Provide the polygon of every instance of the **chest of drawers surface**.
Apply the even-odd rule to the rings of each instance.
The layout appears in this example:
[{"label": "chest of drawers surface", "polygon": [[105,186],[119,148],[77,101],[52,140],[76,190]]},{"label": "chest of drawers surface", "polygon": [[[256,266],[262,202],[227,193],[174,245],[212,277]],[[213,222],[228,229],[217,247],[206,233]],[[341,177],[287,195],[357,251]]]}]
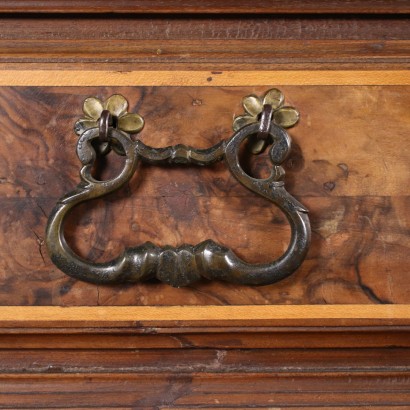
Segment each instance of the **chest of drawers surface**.
[{"label": "chest of drawers surface", "polygon": [[[257,0],[251,10],[246,2],[122,2],[114,7],[106,2],[16,2],[0,3],[0,408],[304,408],[406,407],[410,405],[408,372],[410,296],[409,263],[409,165],[410,95],[408,2],[289,2],[282,4]],[[305,262],[291,277],[270,286],[253,287],[203,280],[183,288],[174,288],[156,281],[112,286],[88,284],[66,276],[51,263],[44,244],[46,220],[58,198],[78,184],[80,164],[75,154],[77,137],[72,130],[85,98],[93,96],[103,99],[118,93],[127,97],[130,112],[138,112],[146,119],[141,141],[156,147],[181,143],[205,149],[232,134],[232,118],[243,112],[241,101],[246,94],[261,95],[274,86],[285,94],[286,102],[300,110],[300,122],[289,130],[294,145],[284,165],[286,189],[309,209],[313,238]],[[283,214],[266,201],[243,188],[220,163],[209,168],[140,166],[129,184],[113,195],[77,208],[66,225],[67,241],[81,255],[98,262],[112,259],[125,248],[147,241],[175,246],[212,239],[229,247],[250,263],[266,262],[284,253],[290,238],[290,229]],[[261,154],[249,164],[253,176],[262,177],[269,171],[269,159]],[[110,154],[104,177],[115,174],[122,167],[121,159]]]}]

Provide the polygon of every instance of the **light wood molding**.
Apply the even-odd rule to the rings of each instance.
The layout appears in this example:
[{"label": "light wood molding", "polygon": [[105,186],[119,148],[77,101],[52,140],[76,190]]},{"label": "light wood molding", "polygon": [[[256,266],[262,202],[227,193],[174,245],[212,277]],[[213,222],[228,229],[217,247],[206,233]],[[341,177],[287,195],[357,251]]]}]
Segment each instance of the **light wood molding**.
[{"label": "light wood molding", "polygon": [[123,72],[119,71],[53,70],[0,70],[0,86],[198,86],[247,86],[272,85],[404,85],[410,85],[410,70],[399,70],[385,71],[367,70],[363,71],[353,70],[319,70],[259,71],[133,71]]},{"label": "light wood molding", "polygon": [[11,324],[22,323],[38,324],[47,322],[50,326],[85,324],[91,325],[95,323],[109,327],[111,324],[129,326],[136,323],[146,324],[151,323],[159,323],[163,326],[176,324],[181,325],[194,323],[200,326],[207,326],[211,323],[221,322],[226,326],[228,322],[232,326],[239,322],[244,323],[248,322],[253,326],[260,322],[271,326],[283,323],[299,325],[303,322],[305,325],[323,323],[330,325],[348,326],[361,321],[382,325],[395,324],[410,325],[410,305],[406,305],[312,305],[226,306],[152,306],[68,307],[46,306],[6,306],[0,307],[0,327],[7,327]]}]

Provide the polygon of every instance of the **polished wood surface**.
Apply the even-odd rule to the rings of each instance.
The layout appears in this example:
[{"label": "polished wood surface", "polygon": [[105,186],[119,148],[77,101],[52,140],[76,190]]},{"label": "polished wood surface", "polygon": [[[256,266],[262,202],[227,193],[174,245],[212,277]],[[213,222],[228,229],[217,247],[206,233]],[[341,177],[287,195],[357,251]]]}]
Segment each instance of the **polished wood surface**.
[{"label": "polished wood surface", "polygon": [[[0,2],[0,305],[0,408],[146,409],[243,408],[352,410],[410,408],[408,241],[409,225],[408,78],[410,30],[408,1],[370,0],[336,1],[133,1],[17,1]],[[148,121],[142,138],[152,145],[182,142],[205,147],[230,134],[232,114],[241,112],[240,100],[244,93],[261,92],[274,85],[283,89],[289,102],[302,110],[301,124],[289,131],[297,144],[286,166],[288,190],[310,208],[314,243],[305,265],[292,279],[275,287],[249,288],[202,282],[194,288],[176,290],[155,283],[117,288],[97,287],[69,280],[51,265],[44,250],[43,234],[47,216],[57,197],[78,183],[78,168],[72,124],[81,112],[81,101],[88,95],[106,96],[121,91]],[[177,243],[186,238],[196,242],[205,236],[218,237],[251,261],[282,250],[290,234],[283,217],[262,201],[246,195],[220,166],[213,169],[159,169],[144,166],[126,190],[73,216],[68,232],[76,249],[94,258],[107,258],[122,246],[148,239]],[[266,172],[266,161],[253,164],[253,172]],[[197,231],[190,228],[190,222],[199,223]]]},{"label": "polished wood surface", "polygon": [[108,327],[102,323],[93,329],[83,326],[75,328],[65,327],[62,320],[62,327],[51,328],[29,325],[0,329],[0,408],[126,408],[131,409],[174,408],[273,408],[331,408],[350,409],[379,407],[391,409],[409,407],[409,326],[335,326],[296,326],[262,327],[222,325],[214,327],[152,326],[136,322],[128,327]]},{"label": "polished wood surface", "polygon": [[407,0],[397,0],[393,1],[385,0],[315,0],[307,2],[302,0],[289,0],[285,2],[277,0],[254,0],[251,4],[244,0],[131,0],[112,3],[102,0],[76,0],[69,3],[62,0],[35,1],[19,0],[7,1],[1,0],[0,5],[0,12],[5,13],[87,13],[91,14],[108,13],[128,13],[132,14],[159,13],[241,13],[249,14],[258,13],[302,13],[311,14],[336,13],[393,14],[410,13],[410,7]]},{"label": "polished wood surface", "polygon": [[[126,41],[122,39],[112,40],[108,43],[100,39],[93,39],[69,41],[65,39],[56,39],[51,41],[13,40],[0,40],[0,64],[35,63],[44,65],[55,62],[69,62],[74,60],[78,54],[84,56],[84,62],[98,68],[99,64],[109,65],[112,70],[121,71],[128,71],[136,66],[148,69],[163,67],[169,68],[183,65],[193,68],[211,67],[215,70],[246,68],[253,66],[255,61],[264,65],[264,69],[281,68],[306,69],[318,62],[321,69],[339,69],[343,68],[354,69],[358,63],[367,68],[374,67],[388,69],[409,69],[410,40],[385,40],[382,44],[374,40],[340,40],[336,43],[332,40],[306,40],[302,42],[291,39],[284,44],[283,40],[257,40],[247,40],[243,39],[231,40],[227,46],[225,39],[208,40],[180,39],[171,40],[147,39],[140,41]],[[211,59],[213,63],[203,64],[203,59]]]},{"label": "polished wood surface", "polygon": [[13,70],[5,69],[0,71],[0,86],[30,86],[34,87],[51,86],[57,87],[76,86],[177,86],[213,87],[220,86],[257,86],[272,87],[272,83],[278,86],[291,85],[301,86],[306,85],[355,85],[359,86],[368,85],[410,85],[410,70],[334,70],[330,71],[320,70],[270,70],[260,71],[256,70],[198,71],[143,70],[133,71],[81,70]]},{"label": "polished wood surface", "polygon": [[[368,15],[340,15],[244,14],[164,14],[82,14],[74,16],[70,14],[0,14],[0,65],[12,70],[31,69],[66,69],[127,71],[138,70],[204,70],[215,71],[238,70],[364,70],[399,70],[408,69],[410,65],[410,26],[407,16],[398,14]],[[398,1],[388,2],[391,12],[397,6],[401,11],[406,9]],[[384,1],[372,2],[372,12]],[[103,2],[108,7],[122,7],[123,1],[114,5]],[[68,6],[73,13],[77,2],[70,2]],[[39,6],[39,2],[24,2],[27,9],[29,4]],[[322,1],[323,6],[341,3]],[[296,13],[299,9],[282,2]],[[251,7],[246,3],[248,10],[255,10],[255,3]],[[310,6],[313,2],[299,2]],[[87,2],[88,7],[92,7],[93,2]],[[226,2],[215,2],[222,6]]]},{"label": "polished wood surface", "polygon": [[[231,40],[254,40],[254,46],[258,47],[257,40],[333,40],[336,45],[339,40],[373,40],[373,44],[383,45],[386,40],[409,40],[408,16],[404,15],[320,15],[274,15],[270,14],[254,15],[249,13],[245,15],[227,14],[209,15],[175,14],[145,15],[115,14],[115,16],[109,14],[95,15],[89,13],[77,16],[62,14],[44,15],[0,14],[3,40],[18,40],[17,45],[24,40],[37,44],[52,43],[58,40],[74,43],[79,40],[105,40],[110,41],[121,40],[125,43],[140,42],[142,45],[145,40],[162,40],[165,44],[167,40],[224,40],[228,48]],[[74,60],[81,61],[85,56],[77,53]],[[213,51],[208,42],[208,52]],[[16,54],[24,49],[16,48]],[[112,52],[118,52],[113,47]]]},{"label": "polished wood surface", "polygon": [[[0,406],[4,408],[68,408],[126,408],[130,409],[177,408],[273,408],[328,408],[357,408],[356,406],[374,406],[387,409],[406,408],[409,402],[409,393],[404,391],[410,380],[404,370],[409,364],[408,359],[403,358],[404,349],[392,348],[382,361],[384,368],[380,368],[381,360],[375,362],[375,358],[384,354],[383,349],[364,349],[355,351],[347,349],[330,350],[318,349],[314,352],[297,349],[292,350],[284,349],[271,350],[261,349],[232,351],[224,349],[174,350],[166,356],[162,350],[145,351],[124,349],[113,354],[111,350],[60,350],[46,355],[40,350],[10,350],[8,356],[1,356],[3,376],[0,376]],[[318,361],[328,363],[318,370]],[[9,360],[14,356],[18,361]]]},{"label": "polished wood surface", "polygon": [[246,326],[255,327],[289,326],[293,327],[308,326],[312,327],[323,325],[344,328],[355,326],[368,326],[379,327],[395,325],[400,326],[410,326],[410,304],[392,305],[368,305],[274,305],[264,306],[256,305],[234,306],[118,306],[80,306],[76,307],[38,306],[0,306],[0,326],[4,331],[20,326],[36,329],[67,329],[85,327],[90,329],[109,328],[134,329],[137,323],[138,327],[173,328],[177,327],[187,329],[194,327],[198,329],[208,329],[212,326],[226,328]]},{"label": "polished wood surface", "polygon": [[[389,325],[380,321],[376,325],[361,324],[346,326],[326,326],[324,321],[315,320],[321,325],[309,325],[307,321],[300,325],[284,325],[278,320],[264,326],[253,326],[254,322],[248,319],[248,325],[233,325],[221,320],[217,326],[208,325],[203,321],[202,326],[180,325],[178,321],[164,321],[148,322],[143,323],[134,321],[134,326],[123,321],[111,322],[106,321],[94,322],[89,321],[83,327],[78,320],[75,327],[69,325],[68,320],[42,322],[26,321],[21,320],[21,315],[17,315],[18,321],[10,321],[6,323],[3,319],[0,337],[0,349],[7,349],[87,349],[158,349],[198,349],[214,349],[218,348],[233,349],[329,349],[348,348],[352,349],[379,348],[388,348],[392,346],[399,348],[410,348],[408,318],[407,325]],[[56,311],[56,308],[49,307],[48,312]],[[32,312],[38,311],[38,308],[31,308]],[[89,319],[90,315],[85,312],[84,316]],[[88,308],[77,308],[79,312]],[[272,326],[274,322],[279,326]],[[5,308],[1,308],[2,314]]]},{"label": "polished wood surface", "polygon": [[[310,209],[313,237],[311,249],[302,267],[291,277],[276,285],[254,288],[205,281],[179,290],[156,282],[113,287],[93,285],[73,280],[56,269],[49,260],[43,242],[46,220],[57,198],[74,187],[78,181],[79,162],[75,154],[76,137],[71,130],[75,121],[81,114],[82,100],[91,95],[106,97],[117,92],[124,94],[131,103],[131,111],[138,111],[147,121],[140,139],[154,147],[182,143],[204,148],[230,136],[232,116],[243,112],[240,103],[243,96],[253,92],[261,94],[268,87],[203,87],[56,88],[48,87],[4,87],[0,89],[1,105],[7,114],[0,119],[6,136],[0,141],[2,183],[1,188],[1,262],[3,274],[0,301],[2,305],[199,305],[409,303],[409,286],[406,275],[408,263],[408,203],[409,153],[406,146],[409,121],[405,108],[410,105],[408,87],[282,86],[287,101],[301,110],[301,122],[290,132],[294,142],[293,152],[285,164],[288,190]],[[166,168],[141,166],[131,183],[116,195],[79,208],[73,215],[67,229],[67,237],[74,248],[85,257],[101,261],[115,257],[125,246],[134,246],[147,240],[161,244],[197,243],[209,237],[230,247],[249,262],[266,261],[283,253],[289,239],[289,227],[280,212],[268,202],[246,191],[233,179],[222,163],[210,168]],[[266,155],[253,164],[255,175],[264,175],[269,170]],[[114,173],[121,165],[112,154],[107,167]]]}]

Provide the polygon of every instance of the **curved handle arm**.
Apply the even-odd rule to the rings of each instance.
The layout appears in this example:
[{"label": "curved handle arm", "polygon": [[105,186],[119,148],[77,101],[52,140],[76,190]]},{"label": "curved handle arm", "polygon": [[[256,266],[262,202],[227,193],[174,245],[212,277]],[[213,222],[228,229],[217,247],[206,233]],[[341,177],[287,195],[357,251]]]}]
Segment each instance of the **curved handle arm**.
[{"label": "curved handle arm", "polygon": [[[127,134],[115,129],[109,129],[108,138],[126,157],[125,166],[117,177],[107,181],[96,181],[91,174],[91,169],[97,156],[91,142],[100,136],[98,128],[89,129],[82,134],[77,147],[77,153],[83,165],[81,172],[81,182],[76,189],[63,197],[58,201],[49,218],[46,235],[46,242],[51,259],[60,270],[77,279],[100,284],[143,281],[154,277],[175,287],[185,286],[203,277],[248,285],[264,285],[276,282],[290,275],[299,267],[306,255],[310,241],[310,227],[306,209],[287,192],[281,179],[284,173],[280,165],[286,157],[290,148],[290,138],[284,130],[272,123],[268,132],[274,143],[270,152],[273,169],[271,176],[266,179],[255,179],[246,174],[240,166],[238,156],[240,144],[247,138],[258,133],[258,124],[253,124],[243,127],[229,139],[205,150],[199,150],[182,145],[157,149],[149,147],[138,140],[133,142]],[[64,223],[71,210],[80,203],[106,195],[118,189],[131,179],[140,159],[152,163],[190,163],[206,165],[225,159],[227,165],[233,175],[247,188],[271,201],[285,213],[291,226],[291,238],[289,246],[285,254],[273,262],[264,264],[249,264],[240,259],[233,251],[210,240],[206,240],[197,245],[168,246],[160,247],[148,242],[136,247],[126,249],[118,258],[105,263],[94,263],[86,260],[74,253],[67,243],[64,236]]]}]

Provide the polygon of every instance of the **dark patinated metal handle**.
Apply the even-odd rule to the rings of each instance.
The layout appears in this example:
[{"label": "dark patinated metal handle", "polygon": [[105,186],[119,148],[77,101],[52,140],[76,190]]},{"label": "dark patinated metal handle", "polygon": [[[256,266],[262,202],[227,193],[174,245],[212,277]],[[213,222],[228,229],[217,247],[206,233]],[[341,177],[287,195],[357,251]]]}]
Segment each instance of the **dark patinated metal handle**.
[{"label": "dark patinated metal handle", "polygon": [[[268,138],[273,144],[270,150],[270,158],[273,166],[271,176],[265,179],[256,179],[248,175],[242,168],[238,159],[240,146],[246,139],[256,136],[261,130],[260,123],[251,123],[240,128],[229,140],[224,140],[209,149],[196,149],[182,144],[158,149],[147,146],[139,140],[133,141],[128,134],[112,127],[106,129],[103,141],[107,142],[126,158],[125,165],[120,174],[111,180],[99,181],[93,178],[91,171],[97,156],[94,142],[101,141],[101,127],[86,129],[81,135],[77,145],[77,154],[83,165],[80,173],[82,181],[75,190],[65,195],[58,201],[49,218],[46,236],[47,247],[53,263],[65,273],[77,279],[100,284],[143,281],[152,278],[156,278],[175,287],[181,287],[196,281],[202,277],[249,285],[264,285],[271,284],[289,276],[300,266],[306,255],[310,241],[310,226],[306,208],[297,201],[285,190],[283,181],[284,171],[281,165],[289,153],[291,141],[285,130],[274,123],[264,124],[264,138]],[[291,239],[287,251],[278,259],[270,263],[258,264],[249,264],[242,260],[230,249],[211,240],[207,240],[197,245],[188,245],[159,247],[150,242],[126,250],[117,258],[105,263],[93,263],[80,257],[68,246],[64,237],[64,223],[69,212],[80,203],[104,196],[118,189],[130,180],[134,173],[140,160],[154,164],[195,164],[204,166],[224,160],[233,176],[245,187],[269,200],[279,207],[287,217],[291,227]]]}]

